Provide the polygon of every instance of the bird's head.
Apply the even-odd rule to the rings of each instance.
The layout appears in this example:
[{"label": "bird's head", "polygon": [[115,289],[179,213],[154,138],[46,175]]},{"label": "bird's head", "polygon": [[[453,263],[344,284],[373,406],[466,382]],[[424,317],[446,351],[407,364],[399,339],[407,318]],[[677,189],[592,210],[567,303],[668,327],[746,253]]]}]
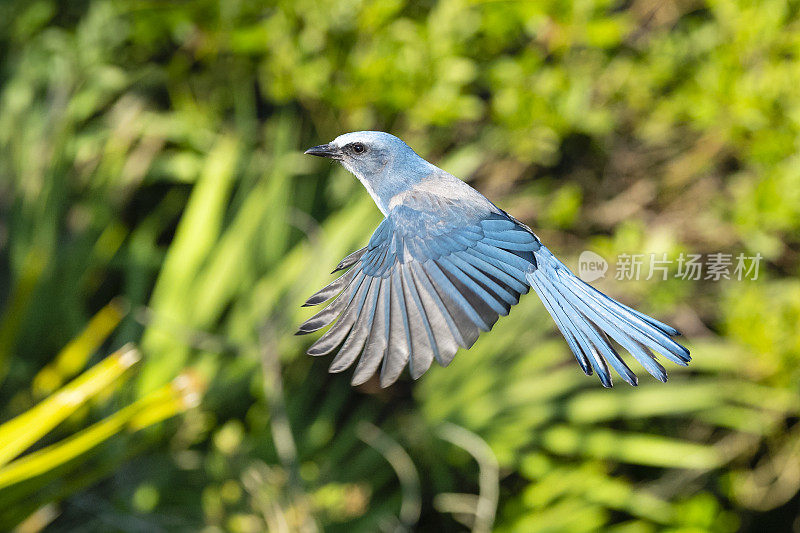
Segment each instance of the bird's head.
[{"label": "bird's head", "polygon": [[400,139],[388,133],[377,131],[359,131],[341,135],[329,143],[310,148],[303,153],[333,159],[339,161],[348,170],[362,180],[374,178],[383,173],[389,167],[394,167],[398,164],[411,164],[421,159],[407,144]]},{"label": "bird's head", "polygon": [[402,140],[388,133],[377,131],[359,131],[341,135],[329,143],[309,148],[305,154],[337,160],[360,180],[371,195],[380,209],[385,213],[388,205],[393,196],[408,189],[430,174],[436,168],[420,157]]}]

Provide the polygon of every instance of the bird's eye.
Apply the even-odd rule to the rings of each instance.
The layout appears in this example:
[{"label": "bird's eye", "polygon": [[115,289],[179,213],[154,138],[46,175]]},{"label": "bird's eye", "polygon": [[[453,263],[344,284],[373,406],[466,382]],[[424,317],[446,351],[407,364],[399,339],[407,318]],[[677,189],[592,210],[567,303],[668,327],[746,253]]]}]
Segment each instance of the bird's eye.
[{"label": "bird's eye", "polygon": [[351,146],[352,151],[357,154],[359,154],[363,153],[366,149],[365,145],[361,143],[353,143]]}]

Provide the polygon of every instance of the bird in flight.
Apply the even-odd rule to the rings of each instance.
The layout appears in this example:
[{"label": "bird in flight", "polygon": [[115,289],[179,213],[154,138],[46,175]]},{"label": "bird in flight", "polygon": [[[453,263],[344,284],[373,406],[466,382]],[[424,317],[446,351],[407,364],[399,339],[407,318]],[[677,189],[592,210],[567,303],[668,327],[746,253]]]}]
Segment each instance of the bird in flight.
[{"label": "bird in flight", "polygon": [[380,369],[380,385],[385,388],[397,380],[406,364],[414,380],[428,370],[434,358],[443,367],[450,363],[459,347],[470,349],[482,331],[489,331],[501,315],[505,316],[532,287],[556,323],[585,374],[596,373],[605,387],[613,385],[609,365],[628,383],[637,386],[637,378],[611,343],[611,339],[634,357],[650,374],[665,383],[667,372],[656,359],[655,352],[683,367],[690,361],[689,351],[671,338],[680,332],[603,294],[577,277],[543,245],[532,230],[457,178],[423,159],[399,138],[384,132],[365,131],[343,134],[331,142],[308,149],[304,153],[338,161],[361,181],[385,217],[373,234],[367,246],[345,257],[333,271],[345,273],[310,297],[303,306],[313,306],[332,300],[325,308],[302,324],[297,334],[308,334],[334,323],[307,351],[316,357],[337,351],[329,371],[343,372],[358,359],[351,384],[363,384]]}]

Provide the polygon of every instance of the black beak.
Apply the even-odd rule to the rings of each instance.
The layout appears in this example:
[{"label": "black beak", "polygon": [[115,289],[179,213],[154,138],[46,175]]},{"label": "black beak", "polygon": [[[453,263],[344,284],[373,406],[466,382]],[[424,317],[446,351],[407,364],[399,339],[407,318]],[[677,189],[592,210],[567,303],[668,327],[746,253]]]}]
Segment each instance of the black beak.
[{"label": "black beak", "polygon": [[305,154],[334,159],[341,159],[341,154],[340,150],[336,147],[330,144],[323,144],[308,149],[303,153]]}]

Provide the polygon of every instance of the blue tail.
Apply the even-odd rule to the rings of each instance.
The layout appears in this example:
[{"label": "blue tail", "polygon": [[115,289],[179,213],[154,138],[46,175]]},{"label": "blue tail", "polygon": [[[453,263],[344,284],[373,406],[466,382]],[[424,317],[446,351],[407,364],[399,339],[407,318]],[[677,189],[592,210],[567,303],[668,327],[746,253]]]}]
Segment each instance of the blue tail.
[{"label": "blue tail", "polygon": [[661,381],[666,383],[667,377],[665,369],[656,360],[655,352],[684,367],[691,360],[689,351],[670,337],[680,335],[677,330],[618,302],[595,289],[578,278],[543,245],[535,254],[538,267],[526,277],[555,321],[577,359],[580,366],[587,375],[596,372],[604,386],[611,387],[612,381],[608,364],[627,382],[634,386],[638,384],[637,377],[626,364],[611,344],[612,339],[631,354],[649,373]]}]

